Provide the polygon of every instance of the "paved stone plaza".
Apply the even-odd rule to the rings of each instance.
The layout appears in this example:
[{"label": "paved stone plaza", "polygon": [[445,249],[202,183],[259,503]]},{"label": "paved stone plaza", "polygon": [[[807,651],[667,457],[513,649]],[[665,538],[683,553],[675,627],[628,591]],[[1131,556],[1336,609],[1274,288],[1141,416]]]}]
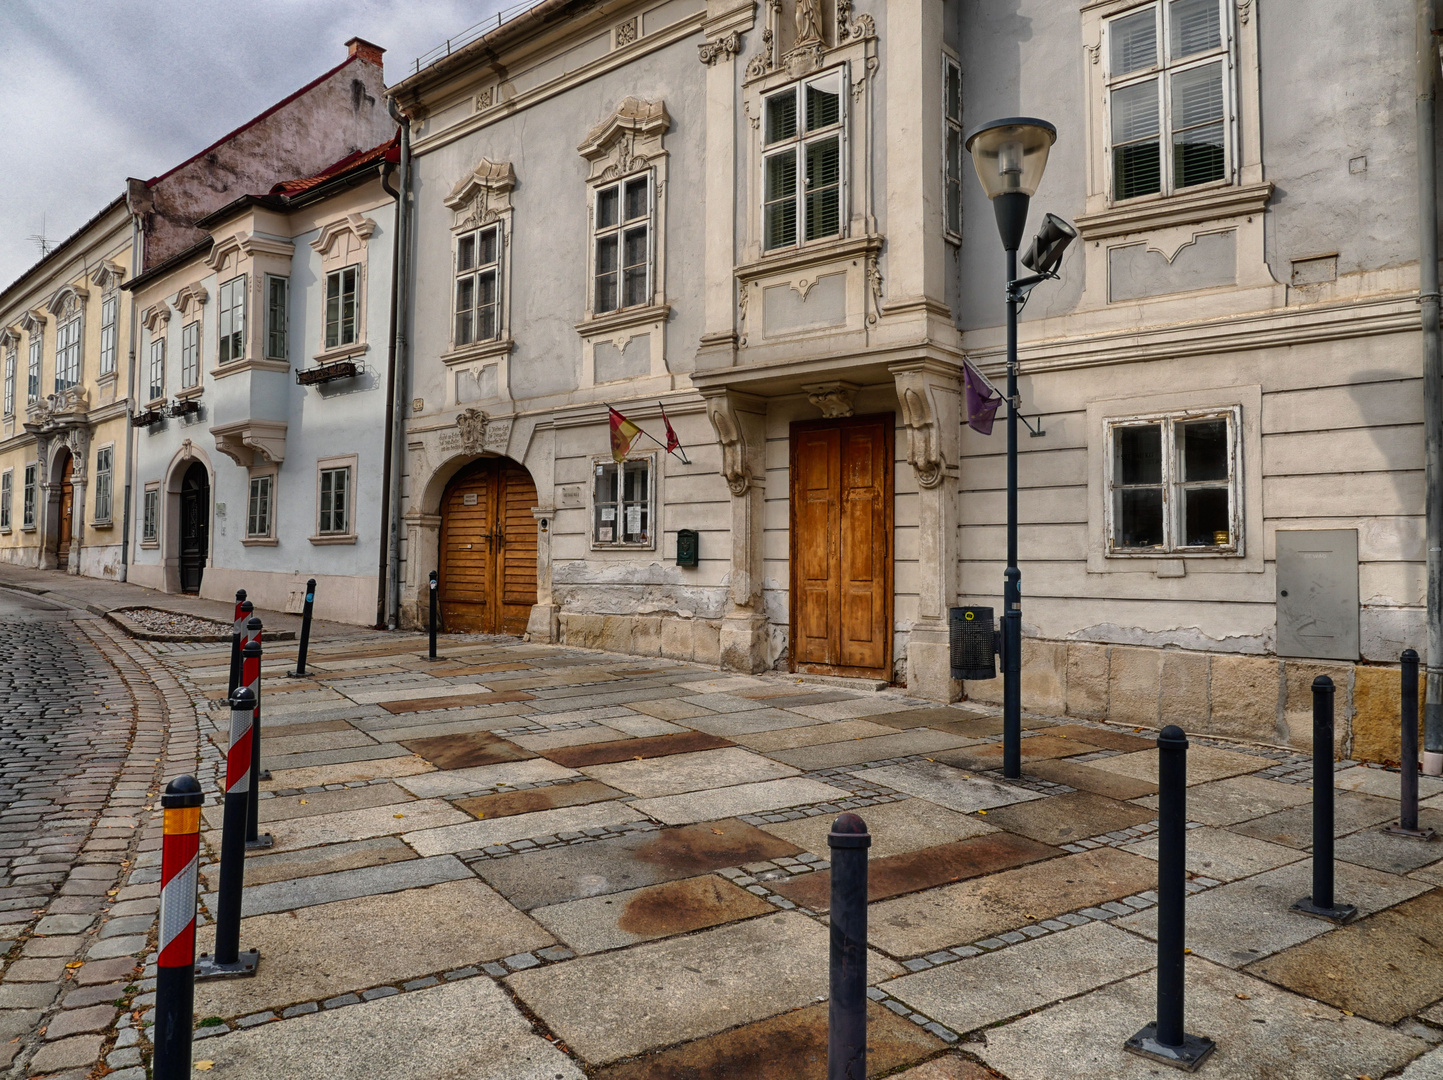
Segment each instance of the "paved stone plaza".
[{"label": "paved stone plaza", "polygon": [[[262,952],[256,978],[196,986],[196,1066],[220,1078],[331,1077],[662,1080],[809,1080],[825,1076],[830,820],[856,810],[872,829],[869,983],[872,1074],[921,1080],[1157,1077],[1167,1070],[1121,1052],[1122,1042],[1153,1017],[1156,759],[1150,731],[1028,717],[1021,784],[1000,778],[1000,720],[983,707],[918,705],[903,696],[775,675],[738,677],[698,665],[485,638],[443,638],[438,662],[424,659],[424,637],[353,632],[312,642],[309,677],[289,680],[296,644],[268,645],[264,667],[264,785],[259,817],[275,846],[249,855],[240,946]],[[103,620],[1,590],[0,663],[4,971],[0,986],[0,1075],[144,1080],[158,884],[158,792],[165,779],[190,770],[216,793],[226,727],[227,646],[132,642]],[[1310,763],[1291,751],[1193,738],[1189,759],[1188,1028],[1219,1043],[1200,1075],[1233,1078],[1443,1078],[1443,853],[1379,831],[1397,815],[1397,773],[1339,764],[1337,894],[1361,913],[1343,929],[1287,911],[1310,887]],[[218,865],[203,866],[201,949],[212,942]],[[1443,831],[1443,782],[1423,779],[1424,823]],[[204,813],[209,851],[217,852],[222,807],[212,796]]]}]

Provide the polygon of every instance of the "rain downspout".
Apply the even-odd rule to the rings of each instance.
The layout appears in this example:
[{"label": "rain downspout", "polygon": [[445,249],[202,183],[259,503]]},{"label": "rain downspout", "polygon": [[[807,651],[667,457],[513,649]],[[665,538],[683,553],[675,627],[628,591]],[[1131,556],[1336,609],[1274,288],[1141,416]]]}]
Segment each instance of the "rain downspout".
[{"label": "rain downspout", "polygon": [[391,393],[392,398],[388,495],[386,626],[391,630],[398,629],[400,600],[401,480],[404,462],[404,426],[407,380],[407,351],[406,322],[409,294],[409,260],[410,130],[408,117],[401,111],[392,97],[387,97],[387,103],[391,116],[400,126],[399,197],[397,204],[395,283],[395,302],[393,310],[393,342],[394,356]]},{"label": "rain downspout", "polygon": [[[380,173],[380,186],[395,202],[396,210],[392,230],[393,249],[389,304],[388,351],[386,371],[387,387],[385,416],[391,416],[395,399],[395,376],[396,353],[395,331],[398,295],[396,273],[400,258],[399,235],[397,227],[400,217],[401,195],[391,182],[396,166],[388,160],[383,162]],[[383,480],[380,520],[381,535],[389,536],[390,487],[392,442],[391,427],[388,422],[384,441]],[[387,611],[389,544],[382,544],[378,553],[377,602],[377,629],[385,627]]]},{"label": "rain downspout", "polygon": [[1417,149],[1419,182],[1420,290],[1425,426],[1425,503],[1427,603],[1427,663],[1423,772],[1435,776],[1443,774],[1443,355],[1440,351],[1440,317],[1436,137],[1436,106],[1439,59],[1434,32],[1434,0],[1416,0]]},{"label": "rain downspout", "polygon": [[[134,383],[136,374],[137,312],[135,293],[129,292],[130,305],[127,380],[127,398],[125,453],[126,469],[122,508],[121,557],[118,578],[122,582],[127,581],[130,561],[131,513],[133,482],[136,470],[134,426],[130,422],[130,406],[136,400]],[[143,265],[142,247],[144,240],[140,214],[135,207],[127,205],[131,212],[131,256],[130,279],[134,280]]]}]

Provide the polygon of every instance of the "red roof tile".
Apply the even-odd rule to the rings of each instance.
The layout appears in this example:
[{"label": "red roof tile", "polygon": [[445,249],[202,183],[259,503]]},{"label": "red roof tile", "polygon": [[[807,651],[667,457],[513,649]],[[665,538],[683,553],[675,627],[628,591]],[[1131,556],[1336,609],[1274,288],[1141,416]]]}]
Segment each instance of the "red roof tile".
[{"label": "red roof tile", "polygon": [[339,160],[313,176],[279,182],[271,188],[269,194],[275,195],[294,196],[309,190],[335,177],[378,163],[384,159],[394,162],[399,160],[399,130],[390,140],[368,150],[357,151]]}]

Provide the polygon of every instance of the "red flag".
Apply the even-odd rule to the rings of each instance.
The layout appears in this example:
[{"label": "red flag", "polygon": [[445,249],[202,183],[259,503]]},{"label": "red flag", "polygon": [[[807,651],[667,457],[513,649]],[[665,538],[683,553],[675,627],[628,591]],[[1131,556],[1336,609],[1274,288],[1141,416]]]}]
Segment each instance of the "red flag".
[{"label": "red flag", "polygon": [[659,401],[662,417],[665,425],[666,433],[666,443],[665,448],[668,453],[675,451],[680,445],[680,441],[671,424],[665,412],[664,408]]},{"label": "red flag", "polygon": [[608,406],[609,412],[610,434],[613,459],[617,462],[624,461],[636,437],[642,433],[641,429],[616,410]]}]

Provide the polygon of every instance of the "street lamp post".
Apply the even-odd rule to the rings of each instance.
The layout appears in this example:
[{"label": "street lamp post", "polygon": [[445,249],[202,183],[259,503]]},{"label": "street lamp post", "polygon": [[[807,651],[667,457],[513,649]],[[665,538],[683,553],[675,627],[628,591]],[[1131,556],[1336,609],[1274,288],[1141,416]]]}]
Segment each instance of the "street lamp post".
[{"label": "street lamp post", "polygon": [[1007,351],[1007,567],[1004,573],[1002,629],[1002,663],[1004,683],[1004,777],[1021,778],[1020,719],[1021,629],[1021,574],[1018,564],[1018,450],[1017,319],[1019,309],[1032,287],[1053,276],[1065,249],[1076,234],[1069,224],[1049,214],[1022,263],[1035,273],[1029,278],[1017,279],[1017,263],[1031,199],[1039,183],[1056,136],[1054,125],[1034,118],[1014,117],[989,122],[967,134],[966,144],[978,176],[993,206],[1006,257]]}]

